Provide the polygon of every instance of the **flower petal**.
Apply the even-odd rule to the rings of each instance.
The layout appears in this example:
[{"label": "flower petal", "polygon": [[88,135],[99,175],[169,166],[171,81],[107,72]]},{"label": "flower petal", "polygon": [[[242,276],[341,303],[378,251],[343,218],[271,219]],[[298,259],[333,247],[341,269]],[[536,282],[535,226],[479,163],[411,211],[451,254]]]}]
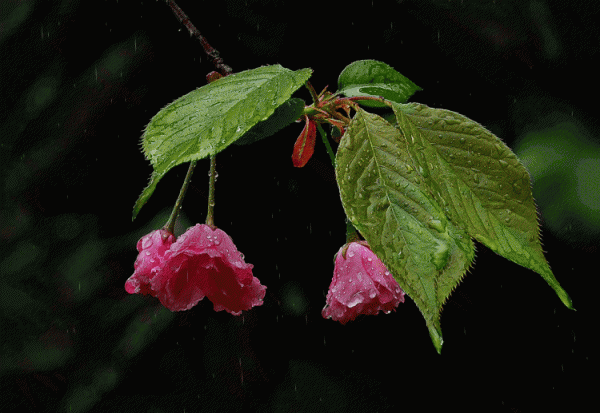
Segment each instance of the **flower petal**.
[{"label": "flower petal", "polygon": [[175,241],[175,236],[167,231],[162,229],[153,231],[140,239],[137,244],[138,256],[134,264],[134,274],[126,281],[125,286],[126,291],[131,294],[135,293],[148,294],[152,294],[150,286],[152,278],[153,278],[163,262],[164,254]]}]

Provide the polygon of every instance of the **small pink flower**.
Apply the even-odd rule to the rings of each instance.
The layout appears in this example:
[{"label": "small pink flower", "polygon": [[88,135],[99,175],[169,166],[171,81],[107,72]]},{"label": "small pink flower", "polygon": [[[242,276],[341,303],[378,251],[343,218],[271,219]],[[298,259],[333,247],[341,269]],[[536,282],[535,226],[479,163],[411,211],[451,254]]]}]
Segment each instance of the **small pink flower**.
[{"label": "small pink flower", "polygon": [[175,236],[167,231],[162,230],[156,230],[138,240],[137,247],[139,254],[134,264],[134,274],[126,281],[125,286],[126,291],[131,294],[137,293],[146,294],[152,294],[150,286],[151,281],[158,271],[163,263],[163,256],[175,240]]},{"label": "small pink flower", "polygon": [[386,313],[396,309],[400,302],[404,302],[404,293],[392,275],[385,266],[364,242],[353,242],[348,245],[344,258],[343,247],[337,252],[333,278],[326,299],[326,305],[322,311],[323,318],[330,318],[343,324],[355,319],[359,314],[367,314],[376,315],[381,309]]},{"label": "small pink flower", "polygon": [[[266,289],[252,273],[253,264],[245,264],[243,255],[239,253],[231,238],[223,230],[213,229],[207,225],[198,224],[189,229],[160,256],[160,264],[152,269],[152,277],[149,277],[149,293],[159,299],[163,305],[172,311],[180,311],[190,309],[206,296],[212,301],[215,311],[225,310],[234,315],[240,315],[243,310],[248,310],[254,306],[262,305]],[[137,271],[130,279],[136,277]]]}]

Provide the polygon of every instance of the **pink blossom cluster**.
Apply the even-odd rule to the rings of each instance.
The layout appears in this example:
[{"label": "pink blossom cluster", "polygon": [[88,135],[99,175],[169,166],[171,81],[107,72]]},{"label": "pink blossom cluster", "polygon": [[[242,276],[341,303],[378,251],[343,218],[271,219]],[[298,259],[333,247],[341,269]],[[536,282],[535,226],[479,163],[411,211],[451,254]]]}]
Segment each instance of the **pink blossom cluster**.
[{"label": "pink blossom cluster", "polygon": [[[156,230],[142,237],[137,244],[139,254],[134,265],[134,274],[124,283],[127,293],[151,295],[159,299],[164,306],[172,311],[189,310],[206,296],[212,302],[215,311],[226,311],[234,315],[240,315],[242,311],[263,304],[266,289],[252,273],[253,265],[245,263],[243,255],[238,251],[231,238],[222,230],[205,225],[197,224],[178,238],[166,230]],[[400,302],[404,302],[404,293],[389,271],[364,241],[348,243],[340,249],[336,256],[333,279],[330,285],[322,315],[344,324],[362,314],[376,314],[380,311],[387,313],[396,309]]]},{"label": "pink blossom cluster", "polygon": [[125,282],[125,288],[128,293],[148,294],[158,298],[163,305],[172,311],[189,310],[206,296],[212,303],[215,311],[224,310],[234,315],[240,315],[243,310],[248,310],[255,306],[262,305],[266,289],[252,273],[253,265],[245,263],[243,255],[238,251],[231,238],[224,231],[205,225],[198,224],[189,229],[176,240],[174,235],[165,230],[156,230],[141,238],[137,244],[139,254],[134,265],[134,274]]}]

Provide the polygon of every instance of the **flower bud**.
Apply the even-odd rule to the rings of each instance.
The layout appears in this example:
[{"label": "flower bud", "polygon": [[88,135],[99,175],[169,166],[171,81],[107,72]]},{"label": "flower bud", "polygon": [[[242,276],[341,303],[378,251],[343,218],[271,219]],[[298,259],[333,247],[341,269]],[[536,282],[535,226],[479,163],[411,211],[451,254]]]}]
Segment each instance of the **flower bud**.
[{"label": "flower bud", "polygon": [[304,167],[313,154],[316,140],[316,123],[305,115],[305,125],[301,133],[297,139],[294,146],[292,158],[293,164],[296,167]]},{"label": "flower bud", "polygon": [[404,302],[404,293],[392,275],[371,249],[359,242],[353,242],[348,245],[344,255],[344,247],[340,248],[336,256],[334,275],[326,299],[326,305],[322,311],[323,317],[330,318],[343,324],[355,319],[359,314],[368,314],[375,315],[381,310],[387,313],[396,309],[400,302]]}]

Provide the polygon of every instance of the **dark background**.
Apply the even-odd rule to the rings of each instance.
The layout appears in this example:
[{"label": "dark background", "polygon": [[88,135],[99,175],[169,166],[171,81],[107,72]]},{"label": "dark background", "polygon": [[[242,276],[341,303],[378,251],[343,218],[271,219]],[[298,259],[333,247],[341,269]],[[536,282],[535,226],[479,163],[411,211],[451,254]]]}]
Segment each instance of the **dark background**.
[{"label": "dark background", "polygon": [[[600,230],[600,144],[595,109],[599,7],[588,1],[389,1],[335,2],[339,6],[281,1],[179,1],[180,6],[235,72],[275,63],[294,70],[311,66],[314,88],[335,90],[338,73],[353,60],[374,59],[387,62],[422,88],[411,100],[459,112],[486,126],[512,148],[531,172],[547,258],[559,282],[570,294],[577,312],[567,310],[540,276],[498,256],[479,244],[475,265],[450,298],[441,317],[445,343],[440,356],[436,353],[419,310],[409,298],[389,315],[362,317],[344,326],[320,316],[333,271],[333,256],[345,242],[344,216],[331,164],[322,144],[317,142],[315,154],[304,169],[293,168],[290,156],[302,124],[294,124],[268,139],[247,147],[231,147],[217,157],[216,224],[231,236],[268,292],[263,305],[236,317],[224,312],[215,313],[207,299],[188,312],[170,313],[153,298],[127,295],[122,285],[133,272],[138,238],[165,223],[188,167],[182,164],[167,174],[136,220],[131,222],[132,207],[152,172],[139,147],[142,130],[156,112],[180,96],[206,83],[205,75],[213,69],[196,39],[190,37],[163,1],[46,1],[6,0],[0,4],[0,150],[1,158],[0,253],[0,411],[191,412],[195,411],[336,412],[434,411],[442,408],[492,412],[581,411],[596,390],[592,333],[598,317],[592,294],[598,289],[596,260]],[[207,199],[208,160],[199,161],[176,233],[205,220]],[[293,95],[311,101],[303,88]]]}]

